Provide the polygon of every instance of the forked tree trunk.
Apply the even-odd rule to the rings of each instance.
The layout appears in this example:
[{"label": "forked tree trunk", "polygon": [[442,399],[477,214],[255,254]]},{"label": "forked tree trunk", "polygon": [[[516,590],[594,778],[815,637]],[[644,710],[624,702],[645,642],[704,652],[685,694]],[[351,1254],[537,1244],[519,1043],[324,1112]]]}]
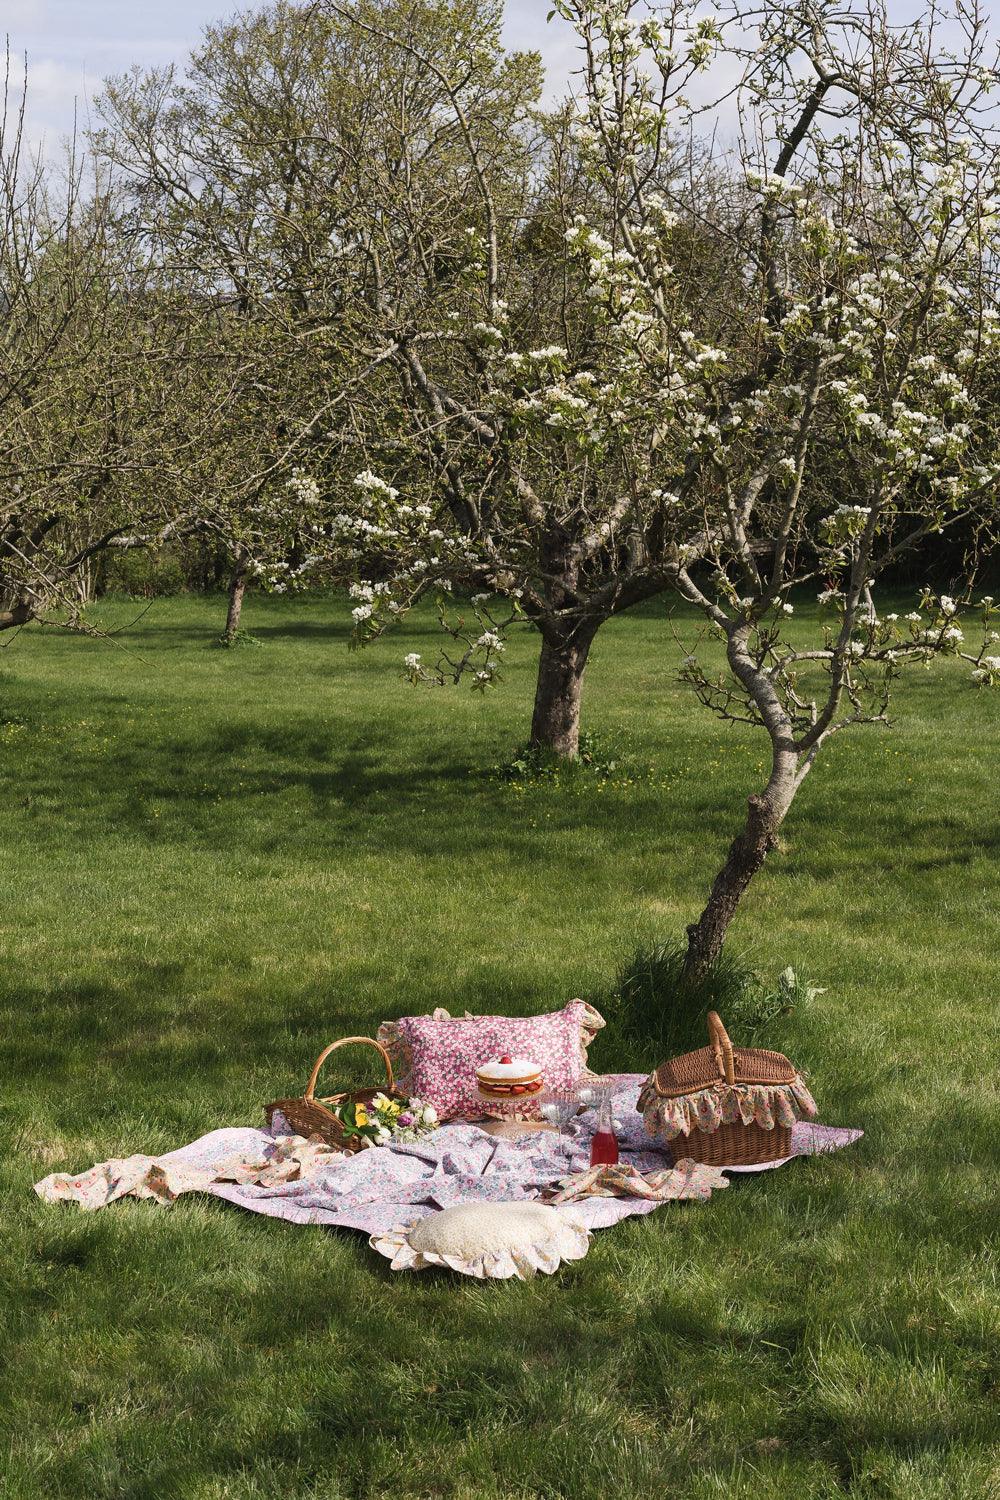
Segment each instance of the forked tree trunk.
[{"label": "forked tree trunk", "polygon": [[687,927],[688,948],[685,963],[685,973],[692,978],[700,978],[709,970],[721,953],[726,934],[743,895],[777,841],[778,833],[797,789],[795,757],[784,753],[777,753],[769,783],[764,792],[750,796],[744,826],[731,844],[725,863],[714,880],[707,904],[698,920]]},{"label": "forked tree trunk", "polygon": [[237,557],[230,585],[227,618],[224,639],[227,643],[232,643],[239,629],[243,602],[248,572],[246,558]]},{"label": "forked tree trunk", "polygon": [[531,746],[549,749],[557,756],[573,759],[579,754],[580,706],[584,673],[597,624],[581,626],[567,639],[543,634],[531,730]]}]

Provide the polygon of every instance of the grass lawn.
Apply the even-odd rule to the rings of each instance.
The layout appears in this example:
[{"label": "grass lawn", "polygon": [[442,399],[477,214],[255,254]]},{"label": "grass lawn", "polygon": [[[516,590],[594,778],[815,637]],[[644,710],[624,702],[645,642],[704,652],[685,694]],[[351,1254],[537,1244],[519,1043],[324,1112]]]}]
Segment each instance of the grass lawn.
[{"label": "grass lawn", "polygon": [[[418,622],[362,656],[346,652],[346,606],[250,598],[245,622],[262,646],[217,650],[221,600],[161,600],[111,644],[33,629],[0,654],[0,1025],[3,1089],[0,1407],[10,1431],[0,1457],[4,1500],[410,1500],[599,1500],[605,1496],[746,1500],[979,1500],[1000,1495],[1000,1292],[998,1288],[998,703],[943,662],[899,689],[896,728],[840,736],[804,787],[777,853],[749,896],[733,939],[769,977],[791,962],[829,992],[773,1035],[811,1074],[824,1120],[866,1128],[859,1147],[737,1184],[705,1205],[675,1205],[597,1235],[585,1262],[528,1285],[393,1274],[358,1235],[263,1220],[211,1199],[117,1204],[94,1216],[38,1202],[31,1182],[111,1156],[167,1149],[219,1125],[257,1122],[262,1102],[300,1087],[323,1042],[432,1005],[526,1012],[600,994],[635,943],[676,934],[698,910],[763,755],[752,733],[714,723],[673,679],[679,651],[657,609],[618,620],[601,632],[588,674],[584,719],[597,734],[626,733],[641,772],[606,785],[508,787],[485,774],[526,734],[536,647],[527,635],[512,646],[507,684],[493,695],[412,689],[398,677],[403,652],[429,649]],[[597,1068],[637,1067],[610,1025],[591,1052]],[[97,611],[104,624],[129,625],[140,607],[118,600]]]}]

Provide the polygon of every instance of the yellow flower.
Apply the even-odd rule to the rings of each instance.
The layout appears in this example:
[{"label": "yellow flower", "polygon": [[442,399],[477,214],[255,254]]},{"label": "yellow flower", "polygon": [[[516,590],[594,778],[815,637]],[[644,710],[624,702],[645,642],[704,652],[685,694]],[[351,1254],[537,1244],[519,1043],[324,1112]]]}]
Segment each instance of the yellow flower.
[{"label": "yellow flower", "polygon": [[355,1119],[356,1126],[366,1126],[369,1122],[367,1113],[364,1107],[360,1104],[356,1106]]}]

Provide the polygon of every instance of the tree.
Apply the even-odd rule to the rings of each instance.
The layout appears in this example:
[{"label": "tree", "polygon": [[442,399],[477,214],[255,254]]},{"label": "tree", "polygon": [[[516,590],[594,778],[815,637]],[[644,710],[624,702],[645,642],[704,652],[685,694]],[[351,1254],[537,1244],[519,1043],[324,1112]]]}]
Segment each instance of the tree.
[{"label": "tree", "polygon": [[[806,3],[740,16],[740,33],[727,50],[744,65],[737,96],[744,127],[731,213],[716,226],[738,250],[743,307],[720,338],[711,410],[689,421],[688,461],[676,486],[678,527],[669,580],[725,648],[726,672],[712,676],[693,652],[681,672],[701,701],[724,720],[750,723],[768,736],[772,762],[767,784],[754,794],[699,920],[689,927],[688,971],[703,973],[717,956],[742,895],[769,853],[796,794],[829,738],[850,726],[886,722],[893,683],[906,665],[945,652],[971,660],[979,684],[1000,682],[1000,659],[989,654],[993,600],[982,602],[983,642],[978,652],[966,649],[955,598],[925,590],[917,611],[879,618],[871,592],[881,573],[908,550],[971,516],[980,534],[991,530],[999,474],[996,412],[976,395],[995,381],[1000,337],[992,240],[1000,159],[987,97],[998,78],[981,21],[962,7],[947,19],[939,9],[908,27],[892,27],[882,6],[847,8]],[[605,41],[600,133],[617,128],[615,96],[630,89],[624,57],[637,69],[647,33],[632,25],[625,2],[586,13]],[[830,621],[809,645],[788,638],[793,592],[816,587]],[[641,259],[624,259],[624,274],[638,296],[651,285]],[[632,230],[637,241],[658,225],[648,217]],[[947,50],[937,30],[949,23]]]},{"label": "tree", "polygon": [[[711,53],[716,28],[678,5],[661,36],[648,29],[643,38],[677,50],[654,86],[607,40],[609,64],[628,68],[629,90],[605,99],[599,19],[566,5],[586,48],[581,102],[545,119],[536,113],[537,81],[522,59],[500,59],[499,10],[481,4],[476,35],[464,30],[448,56],[429,52],[424,33],[393,28],[387,16],[330,6],[343,21],[398,54],[432,91],[435,131],[410,127],[397,143],[403,168],[374,181],[360,235],[369,262],[368,305],[374,343],[395,346],[400,414],[396,444],[374,443],[341,526],[358,541],[358,640],[371,639],[427,592],[438,593],[442,622],[462,648],[429,667],[409,661],[412,677],[441,681],[472,669],[478,688],[497,679],[505,625],[526,617],[542,636],[531,741],[569,758],[578,752],[582,682],[592,642],[605,620],[666,588],[676,494],[689,422],[712,401],[715,325],[724,321],[735,270],[721,238],[707,241],[694,214],[668,205],[659,188],[682,173],[697,180],[703,169],[697,152],[678,152],[665,128],[669,113]],[[470,630],[444,608],[455,580],[479,593]],[[463,175],[439,166],[444,154],[465,164]],[[675,244],[678,265],[671,273],[663,252]],[[623,272],[632,263],[642,266],[642,283]]]},{"label": "tree", "polygon": [[164,542],[180,524],[183,489],[179,468],[191,469],[200,434],[198,421],[180,420],[188,402],[195,413],[207,407],[196,361],[187,361],[171,303],[151,297],[145,266],[128,241],[117,236],[113,201],[100,181],[87,182],[83,167],[71,154],[63,177],[28,159],[22,145],[24,98],[19,112],[4,110],[0,129],[0,413],[0,631],[47,619],[79,626],[91,561],[103,551]]},{"label": "tree", "polygon": [[200,323],[206,301],[214,310],[209,363],[241,374],[232,392],[230,422],[216,439],[232,482],[201,498],[198,533],[227,556],[231,580],[224,641],[237,635],[245,590],[254,579],[279,589],[321,578],[340,582],[339,546],[324,521],[355,442],[348,398],[360,380],[370,378],[392,351],[367,346],[368,327],[357,317],[360,253],[356,228],[372,162],[384,162],[392,126],[378,92],[379,68],[335,16],[316,6],[277,1],[208,29],[183,71],[171,66],[112,78],[97,106],[104,123],[93,145],[130,203],[130,221],[165,286],[194,277],[200,294],[188,304],[192,320]]},{"label": "tree", "polygon": [[[430,670],[413,654],[405,662],[412,678],[473,675],[479,687],[497,678],[504,625],[524,612],[544,633],[535,738],[571,755],[576,743],[580,678],[594,631],[611,610],[666,584],[697,609],[725,648],[726,672],[712,677],[692,652],[681,674],[711,711],[767,733],[772,764],[689,935],[689,970],[703,972],[716,958],[742,896],[770,850],[798,790],[830,737],[851,726],[886,722],[892,686],[905,666],[941,652],[967,658],[980,685],[1000,680],[991,601],[983,602],[983,644],[967,650],[954,597],[927,592],[907,618],[879,617],[871,592],[887,567],[958,524],[983,548],[994,530],[998,448],[994,405],[977,397],[996,387],[998,335],[994,230],[1000,173],[989,96],[998,76],[980,16],[962,7],[895,28],[882,7],[795,2],[708,26],[688,5],[641,11],[627,0],[561,0],[556,9],[575,27],[583,53],[580,106],[551,125],[509,238],[503,240],[468,115],[445,88],[482,204],[477,223],[464,225],[469,273],[424,298],[419,356],[401,319],[395,322],[430,475],[417,498],[412,448],[391,468],[363,473],[345,529],[376,542],[377,569],[358,583],[358,633],[372,635],[428,590],[437,590],[443,623],[459,646]],[[717,65],[742,125],[739,150],[671,156],[668,143],[697,128],[699,108],[687,101],[692,70],[709,69],[702,96],[713,98],[712,67]],[[827,623],[807,646],[788,639],[794,592],[813,588],[829,611]],[[486,594],[473,601],[475,625],[453,619],[446,596],[455,575],[482,580],[510,612],[498,620]],[[539,348],[537,307],[554,311],[563,336]],[[706,300],[696,268],[723,269]],[[532,260],[533,235],[545,244],[548,282]]]}]

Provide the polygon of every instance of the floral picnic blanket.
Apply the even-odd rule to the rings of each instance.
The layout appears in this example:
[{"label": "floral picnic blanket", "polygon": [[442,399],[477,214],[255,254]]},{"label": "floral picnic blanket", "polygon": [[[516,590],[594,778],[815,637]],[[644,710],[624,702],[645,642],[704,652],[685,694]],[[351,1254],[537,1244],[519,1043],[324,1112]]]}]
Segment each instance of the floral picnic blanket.
[{"label": "floral picnic blanket", "polygon": [[[604,1228],[632,1215],[649,1213],[670,1198],[704,1198],[718,1182],[717,1168],[674,1172],[670,1152],[650,1143],[635,1103],[643,1075],[616,1075],[615,1113],[620,1119],[621,1166],[633,1169],[643,1188],[623,1170],[614,1180],[622,1196],[607,1196],[609,1179],[595,1179],[589,1166],[589,1133],[571,1141],[543,1131],[514,1139],[495,1138],[472,1124],[450,1122],[420,1141],[385,1146],[346,1155],[314,1140],[251,1128],[219,1129],[160,1157],[138,1155],[97,1164],[79,1175],[55,1173],[34,1186],[46,1202],[74,1202],[92,1211],[126,1195],[168,1203],[187,1192],[204,1191],[255,1212],[300,1223],[348,1227],[371,1234],[409,1225],[432,1212],[466,1201],[519,1201],[567,1191],[590,1229]],[[836,1150],[857,1140],[862,1131],[798,1123],[792,1129],[793,1157]]]}]

